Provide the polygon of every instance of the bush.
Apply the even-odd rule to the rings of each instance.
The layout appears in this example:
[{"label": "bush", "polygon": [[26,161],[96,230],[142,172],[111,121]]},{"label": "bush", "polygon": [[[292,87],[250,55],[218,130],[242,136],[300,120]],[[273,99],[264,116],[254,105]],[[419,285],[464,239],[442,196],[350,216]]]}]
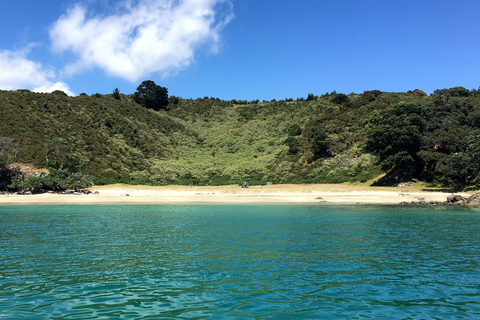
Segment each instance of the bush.
[{"label": "bush", "polygon": [[121,99],[120,93],[118,88],[115,88],[113,92],[113,95],[114,99],[119,100]]},{"label": "bush", "polygon": [[170,104],[174,104],[175,105],[179,103],[180,99],[177,97],[172,95],[172,96],[169,97],[169,102]]},{"label": "bush", "polygon": [[302,130],[300,126],[296,125],[293,125],[288,128],[288,135],[291,136],[297,136],[301,134],[302,132]]},{"label": "bush", "polygon": [[291,135],[285,140],[284,144],[288,146],[289,148],[289,153],[293,155],[297,154],[299,152],[300,148],[300,144],[296,137]]},{"label": "bush", "polygon": [[454,87],[447,89],[438,89],[434,91],[434,94],[438,96],[448,96],[446,95],[453,97],[469,97],[471,94],[469,90],[463,87],[459,86],[455,87]]},{"label": "bush", "polygon": [[66,93],[60,90],[56,90],[52,92],[52,94],[62,96],[68,96]]},{"label": "bush", "polygon": [[331,101],[336,104],[342,104],[348,102],[349,100],[348,96],[344,94],[341,93],[334,96]]}]

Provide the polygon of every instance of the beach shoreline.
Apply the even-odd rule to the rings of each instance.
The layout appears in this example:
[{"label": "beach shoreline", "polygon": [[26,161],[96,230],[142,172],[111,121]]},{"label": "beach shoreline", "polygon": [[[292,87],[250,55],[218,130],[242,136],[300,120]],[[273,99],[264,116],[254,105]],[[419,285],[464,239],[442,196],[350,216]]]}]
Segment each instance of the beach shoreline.
[{"label": "beach shoreline", "polygon": [[[115,204],[200,204],[205,203],[216,204],[233,204],[266,203],[315,204],[319,203],[334,204],[378,204],[393,205],[402,203],[423,202],[444,202],[451,193],[416,190],[412,188],[376,187],[336,184],[306,184],[300,185],[253,186],[246,189],[239,186],[204,186],[200,187],[178,186],[161,186],[119,185],[97,186],[88,189],[93,193],[87,194],[78,194],[72,193],[68,194],[48,193],[32,195],[5,194],[0,196],[0,205],[54,205]],[[464,196],[468,196],[468,193],[459,193]]]}]

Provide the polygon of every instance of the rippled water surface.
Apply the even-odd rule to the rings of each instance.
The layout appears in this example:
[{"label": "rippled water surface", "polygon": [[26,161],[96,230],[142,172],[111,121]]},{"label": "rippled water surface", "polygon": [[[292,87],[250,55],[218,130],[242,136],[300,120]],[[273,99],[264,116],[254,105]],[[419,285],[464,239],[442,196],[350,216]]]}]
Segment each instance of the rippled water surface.
[{"label": "rippled water surface", "polygon": [[480,210],[460,208],[417,208],[365,206],[178,205],[117,206],[0,206],[0,319],[333,319],[480,319]]}]

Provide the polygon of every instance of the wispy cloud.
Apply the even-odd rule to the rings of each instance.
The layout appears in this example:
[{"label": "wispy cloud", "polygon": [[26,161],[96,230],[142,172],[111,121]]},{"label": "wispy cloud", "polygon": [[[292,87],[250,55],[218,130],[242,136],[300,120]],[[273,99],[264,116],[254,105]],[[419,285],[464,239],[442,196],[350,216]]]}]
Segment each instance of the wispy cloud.
[{"label": "wispy cloud", "polygon": [[72,74],[87,68],[98,67],[106,71],[109,75],[119,77],[133,82],[158,71],[165,76],[183,69],[194,61],[196,51],[201,47],[207,45],[215,52],[218,48],[220,31],[233,17],[231,3],[227,0],[126,0],[116,12],[109,15],[91,15],[84,6],[77,5],[71,9],[54,24],[50,31],[53,50],[59,53],[70,51],[77,57],[76,61],[65,68],[66,73]]},{"label": "wispy cloud", "polygon": [[62,82],[55,81],[56,76],[55,72],[51,69],[43,66],[41,63],[33,61],[27,58],[29,52],[34,45],[31,45],[22,50],[14,51],[4,50],[0,52],[0,88],[6,90],[14,90],[19,88],[32,89],[36,92],[51,92],[55,90],[61,90],[70,95],[75,95],[69,89],[68,85]]}]

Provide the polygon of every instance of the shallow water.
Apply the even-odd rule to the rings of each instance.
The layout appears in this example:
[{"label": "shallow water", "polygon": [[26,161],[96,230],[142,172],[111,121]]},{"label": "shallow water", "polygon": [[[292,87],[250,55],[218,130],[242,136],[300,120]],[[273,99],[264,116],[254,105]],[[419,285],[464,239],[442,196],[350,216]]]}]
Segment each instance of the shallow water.
[{"label": "shallow water", "polygon": [[7,319],[328,319],[471,319],[480,318],[480,211],[467,208],[374,206],[262,205],[165,205],[117,206],[0,206],[0,319]]}]

